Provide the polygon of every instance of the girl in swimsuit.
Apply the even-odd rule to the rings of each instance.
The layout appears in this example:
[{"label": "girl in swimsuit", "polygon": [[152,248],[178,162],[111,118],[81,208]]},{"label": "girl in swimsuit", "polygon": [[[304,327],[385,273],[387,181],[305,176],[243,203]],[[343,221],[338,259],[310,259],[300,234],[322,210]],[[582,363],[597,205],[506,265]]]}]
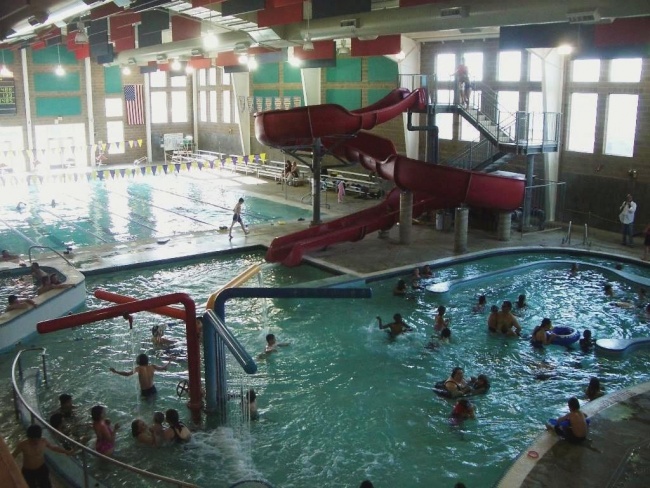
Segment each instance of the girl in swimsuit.
[{"label": "girl in swimsuit", "polygon": [[115,424],[113,429],[111,429],[110,420],[105,418],[105,406],[97,405],[91,408],[91,415],[93,423],[93,429],[96,435],[96,444],[95,448],[98,453],[108,456],[112,455],[115,447],[115,435],[120,426],[118,422]]},{"label": "girl in swimsuit", "polygon": [[170,427],[163,432],[165,440],[173,440],[179,443],[189,442],[191,438],[191,433],[187,426],[180,422],[178,410],[173,409],[168,409],[165,413],[165,418]]}]

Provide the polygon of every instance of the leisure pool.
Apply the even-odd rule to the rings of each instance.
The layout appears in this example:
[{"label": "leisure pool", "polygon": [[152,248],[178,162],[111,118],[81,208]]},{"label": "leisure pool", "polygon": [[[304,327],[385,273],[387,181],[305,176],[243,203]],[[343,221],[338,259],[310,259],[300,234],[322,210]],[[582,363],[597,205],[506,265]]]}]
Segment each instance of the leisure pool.
[{"label": "leisure pool", "polygon": [[[126,429],[118,435],[118,459],[139,458],[138,465],[205,486],[226,486],[246,476],[259,474],[277,487],[356,487],[363,478],[370,478],[379,486],[450,486],[461,480],[469,486],[489,486],[496,483],[515,457],[540,431],[544,420],[565,410],[568,396],[580,396],[591,376],[599,376],[607,392],[647,380],[650,354],[643,351],[616,359],[553,346],[539,353],[525,341],[491,336],[485,332],[486,315],[470,312],[478,294],[487,293],[489,305],[526,293],[529,305],[519,319],[527,333],[547,315],[557,324],[591,329],[596,337],[634,337],[647,334],[647,319],[636,309],[617,309],[602,293],[603,282],[614,282],[619,298],[633,298],[637,286],[595,269],[586,269],[575,276],[549,261],[549,267],[464,287],[443,296],[415,290],[406,298],[392,296],[395,278],[371,283],[374,295],[370,300],[234,300],[227,306],[227,323],[245,347],[254,353],[263,350],[264,336],[269,331],[292,344],[269,358],[260,361],[257,375],[242,380],[235,365],[231,370],[233,389],[252,386],[258,391],[261,419],[243,428],[237,400],[231,403],[229,424],[197,432],[189,449],[146,450],[135,446]],[[85,412],[96,401],[107,405],[111,419],[127,424],[137,415],[149,419],[154,409],[183,408],[175,393],[175,385],[186,373],[182,359],[157,379],[159,394],[156,406],[140,403],[136,382],[108,373],[108,367],[129,368],[136,353],[151,352],[159,364],[165,354],[150,350],[150,326],[161,319],[138,314],[134,331],[130,332],[123,319],[39,338],[49,350],[51,370],[49,406],[60,390],[70,391]],[[142,297],[185,290],[201,302],[217,284],[208,277],[215,274],[202,263],[89,277],[88,286]],[[486,373],[492,379],[492,389],[487,396],[474,398],[479,418],[459,426],[449,424],[450,401],[433,395],[430,388],[436,381],[446,378],[454,366],[461,366],[470,374]],[[447,315],[452,318],[452,343],[431,351],[424,349],[432,332],[434,309],[441,304],[447,305]],[[504,256],[444,267],[433,280],[450,279],[504,266]],[[387,319],[398,311],[417,330],[392,342],[377,328],[375,315]],[[167,334],[181,340],[182,327],[171,326]],[[644,270],[626,264],[626,270],[643,274]]]}]

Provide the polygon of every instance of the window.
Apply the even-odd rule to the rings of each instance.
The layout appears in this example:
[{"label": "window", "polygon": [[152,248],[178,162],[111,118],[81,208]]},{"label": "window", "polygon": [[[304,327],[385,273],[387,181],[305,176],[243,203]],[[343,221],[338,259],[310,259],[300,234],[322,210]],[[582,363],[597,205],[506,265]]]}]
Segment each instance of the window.
[{"label": "window", "polygon": [[503,112],[513,113],[519,110],[519,91],[499,91],[497,94],[498,109]]},{"label": "window", "polygon": [[453,81],[454,73],[456,69],[456,56],[452,52],[447,54],[438,54],[436,57],[436,73],[438,81]]},{"label": "window", "polygon": [[637,83],[641,81],[642,59],[640,58],[631,58],[629,59],[612,59],[610,62],[610,69],[609,78],[611,82],[624,82]]},{"label": "window", "polygon": [[210,110],[209,109],[210,118],[210,122],[214,122],[214,123],[218,122],[217,113],[217,92],[213,90],[209,92]]},{"label": "window", "polygon": [[600,59],[582,59],[572,61],[572,82],[595,82],[599,81],[600,75]]},{"label": "window", "polygon": [[[464,141],[477,141],[480,137],[480,132],[473,126],[463,117],[461,117],[460,132],[460,139]],[[479,103],[478,109],[480,110],[481,92],[477,91],[473,93],[473,100]]]},{"label": "window", "polygon": [[465,63],[468,69],[470,79],[472,82],[477,81],[483,81],[483,53],[479,52],[468,52],[463,54],[464,60],[465,58]]},{"label": "window", "polygon": [[167,92],[151,92],[151,119],[152,123],[168,123]]},{"label": "window", "polygon": [[172,76],[171,79],[171,87],[186,87],[187,85],[187,78],[186,74],[181,76]]},{"label": "window", "polygon": [[521,51],[500,51],[498,58],[498,81],[519,81],[521,77]]},{"label": "window", "polygon": [[183,91],[172,91],[171,94],[171,121],[174,123],[180,123],[188,121],[187,107],[187,94]]},{"label": "window", "polygon": [[216,86],[217,82],[217,69],[215,68],[210,68],[208,74],[208,85],[212,86]]},{"label": "window", "polygon": [[202,122],[207,122],[207,93],[209,92],[204,91],[200,91],[199,94],[199,120]]},{"label": "window", "polygon": [[613,94],[608,97],[607,117],[605,131],[605,144],[604,153],[608,155],[633,157],[638,103],[638,95],[626,94]]},{"label": "window", "polygon": [[232,119],[231,114],[231,94],[230,90],[224,90],[222,93],[222,115],[224,123],[231,123]]},{"label": "window", "polygon": [[[231,83],[231,74],[224,71],[223,73],[222,71],[222,85],[230,85]],[[215,81],[216,79],[216,73],[215,75]],[[216,80],[215,83],[216,85]]]},{"label": "window", "polygon": [[166,72],[160,71],[149,73],[150,87],[155,88],[163,88],[167,86],[167,77]]},{"label": "window", "polygon": [[124,125],[122,121],[107,121],[107,132],[108,154],[122,154],[125,152],[124,143]]},{"label": "window", "polygon": [[111,98],[107,97],[105,100],[105,111],[106,117],[123,117],[123,108],[122,99],[115,97]]},{"label": "window", "polygon": [[454,91],[452,90],[438,90],[436,94],[437,98],[436,101],[438,104],[447,105],[453,104],[454,98]]},{"label": "window", "polygon": [[573,93],[571,96],[568,141],[568,150],[572,151],[590,153],[594,153],[595,130],[598,95],[590,93]]},{"label": "window", "polygon": [[449,113],[440,113],[436,115],[436,123],[438,127],[439,133],[439,139],[453,140],[453,114]]},{"label": "window", "polygon": [[534,82],[542,82],[543,61],[538,55],[534,53],[529,53],[529,81]]},{"label": "window", "polygon": [[198,83],[200,87],[206,86],[206,69],[200,69],[198,73]]}]

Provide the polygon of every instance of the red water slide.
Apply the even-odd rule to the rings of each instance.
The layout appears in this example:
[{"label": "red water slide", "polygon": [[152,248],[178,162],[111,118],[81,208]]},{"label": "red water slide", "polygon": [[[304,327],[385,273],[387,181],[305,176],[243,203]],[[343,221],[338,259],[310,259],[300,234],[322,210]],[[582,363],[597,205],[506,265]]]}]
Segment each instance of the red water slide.
[{"label": "red water slide", "polygon": [[[352,162],[358,162],[381,177],[395,182],[398,188],[414,191],[413,217],[429,209],[447,208],[465,204],[470,206],[506,210],[512,210],[520,206],[524,193],[524,180],[498,176],[427,163],[398,155],[392,141],[363,131],[397,116],[408,109],[419,110],[424,107],[425,93],[419,89],[412,92],[399,88],[371,106],[351,112],[338,105],[329,104],[256,114],[255,123],[256,138],[262,143],[277,148],[312,144],[315,138],[320,138],[324,144],[333,148],[336,154]],[[304,253],[340,242],[360,240],[371,232],[390,228],[397,223],[399,216],[399,189],[391,191],[385,201],[377,206],[298,232],[275,238],[267,251],[266,258],[268,262],[281,262],[288,266],[299,265]],[[341,135],[354,136],[343,144],[336,137]]]}]

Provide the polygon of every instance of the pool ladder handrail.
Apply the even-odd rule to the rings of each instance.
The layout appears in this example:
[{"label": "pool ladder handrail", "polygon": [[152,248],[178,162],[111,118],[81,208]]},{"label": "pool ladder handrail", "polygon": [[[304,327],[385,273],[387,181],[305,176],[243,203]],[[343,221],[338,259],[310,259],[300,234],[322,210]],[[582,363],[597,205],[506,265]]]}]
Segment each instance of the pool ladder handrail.
[{"label": "pool ladder handrail", "polygon": [[24,349],[19,351],[14,359],[12,366],[12,374],[11,378],[15,411],[18,418],[20,414],[19,404],[22,404],[29,411],[31,425],[38,421],[38,423],[45,428],[56,438],[63,441],[67,441],[76,451],[81,451],[81,464],[84,475],[83,484],[84,488],[90,488],[89,477],[89,465],[87,456],[90,455],[104,462],[144,477],[167,483],[172,486],[183,488],[198,488],[197,485],[150,472],[121,462],[111,457],[103,455],[92,449],[61,433],[55,429],[28,404],[22,395],[18,386],[16,375],[16,369],[21,380],[23,376],[21,357],[23,353],[28,352],[41,351],[43,372],[46,385],[47,383],[47,374],[45,358],[47,350],[43,347],[36,347]]},{"label": "pool ladder handrail", "polygon": [[584,225],[583,241],[583,245],[588,246],[586,247],[591,247],[591,242],[589,239],[588,229],[588,225],[586,222]]},{"label": "pool ladder handrail", "polygon": [[571,243],[571,237],[572,225],[572,221],[569,221],[569,222],[566,235],[563,237],[562,242],[563,245],[566,244],[570,245]]},{"label": "pool ladder handrail", "polygon": [[49,250],[53,252],[66,261],[66,263],[72,267],[75,267],[73,263],[72,263],[62,254],[51,247],[47,246],[33,245],[35,246],[30,246],[28,250],[28,258],[30,263],[32,263],[32,249],[45,249]]}]

